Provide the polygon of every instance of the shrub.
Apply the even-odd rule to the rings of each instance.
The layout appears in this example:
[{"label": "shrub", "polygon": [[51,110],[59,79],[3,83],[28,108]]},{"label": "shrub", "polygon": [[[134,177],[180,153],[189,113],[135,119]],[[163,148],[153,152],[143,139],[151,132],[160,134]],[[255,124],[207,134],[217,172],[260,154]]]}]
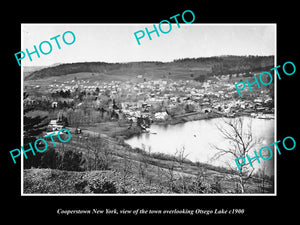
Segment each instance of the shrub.
[{"label": "shrub", "polygon": [[58,169],[74,171],[82,171],[82,165],[83,165],[85,161],[81,152],[75,152],[71,150],[64,151],[61,156],[60,154],[59,160]]},{"label": "shrub", "polygon": [[86,186],[87,188],[88,182],[87,180],[82,180],[84,181],[79,181],[75,183],[75,187],[76,191],[80,192],[78,193],[84,193],[85,191]]},{"label": "shrub", "polygon": [[115,183],[111,181],[107,180],[108,179],[104,177],[101,181],[101,179],[94,179],[90,182],[88,186],[91,192],[96,193],[117,193],[117,189]]},{"label": "shrub", "polygon": [[[30,154],[32,153],[27,153],[27,160],[23,154],[24,160],[24,168],[26,169],[35,168],[39,168],[41,163],[41,154],[43,153],[36,152],[35,155]],[[24,148],[25,150],[30,148],[28,147],[29,148]]]},{"label": "shrub", "polygon": [[49,147],[45,152],[41,153],[37,152],[35,156],[31,157],[28,157],[28,159],[24,159],[24,167],[25,169],[32,168],[47,168],[64,170],[73,171],[83,171],[83,165],[85,161],[81,152],[75,152],[71,150],[68,150],[62,153],[57,151],[52,147]]},{"label": "shrub", "polygon": [[59,156],[58,152],[56,152],[54,148],[50,147],[49,148],[49,149],[41,155],[40,163],[40,167],[43,168],[47,168],[56,169],[58,164],[59,164]]},{"label": "shrub", "polygon": [[211,187],[214,193],[222,193],[222,189],[221,184],[219,180],[216,180],[215,183],[212,184]]},{"label": "shrub", "polygon": [[191,193],[211,193],[213,192],[211,187],[209,183],[205,182],[203,177],[199,177],[199,176],[195,178],[191,180],[191,181],[187,186],[188,192]]}]

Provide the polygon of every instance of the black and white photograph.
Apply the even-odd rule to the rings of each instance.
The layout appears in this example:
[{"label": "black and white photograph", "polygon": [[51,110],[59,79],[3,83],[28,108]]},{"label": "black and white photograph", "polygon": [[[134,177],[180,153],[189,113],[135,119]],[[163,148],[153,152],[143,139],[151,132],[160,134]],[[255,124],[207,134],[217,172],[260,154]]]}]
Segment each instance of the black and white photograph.
[{"label": "black and white photograph", "polygon": [[[119,24],[105,23],[59,23],[21,23],[21,50],[16,56],[16,67],[19,62],[22,79],[21,100],[22,113],[21,128],[23,153],[17,150],[10,153],[14,161],[21,160],[21,196],[115,196],[273,196],[277,194],[277,170],[276,127],[277,115],[276,98],[278,77],[274,68],[280,64],[280,73],[285,76],[282,70],[284,62],[276,63],[277,23],[187,23],[178,16],[178,22],[150,23]],[[294,64],[286,63],[286,73],[292,73]],[[292,147],[292,140],[286,140],[287,149]],[[187,11],[185,21],[192,21]]]},{"label": "black and white photograph", "polygon": [[131,223],[140,218],[142,222],[169,223],[204,223],[215,224],[214,219],[227,223],[252,221],[258,223],[270,222],[274,219],[296,218],[298,214],[297,200],[298,192],[297,177],[299,161],[297,146],[298,120],[297,45],[297,6],[291,3],[233,2],[198,2],[193,6],[184,2],[161,3],[147,2],[112,2],[112,5],[88,1],[38,4],[30,3],[7,6],[3,15],[2,44],[2,145],[2,186],[3,202],[2,219],[12,222],[20,217],[25,224],[30,222],[79,223],[80,219],[85,223],[113,224],[115,219],[119,223]]}]

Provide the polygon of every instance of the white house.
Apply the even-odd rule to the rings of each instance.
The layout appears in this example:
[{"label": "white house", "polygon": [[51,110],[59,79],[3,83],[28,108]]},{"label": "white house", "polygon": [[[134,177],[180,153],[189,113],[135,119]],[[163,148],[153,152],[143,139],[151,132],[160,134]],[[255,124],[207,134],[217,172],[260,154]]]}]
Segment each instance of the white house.
[{"label": "white house", "polygon": [[57,122],[57,120],[50,120],[50,122],[48,126],[50,128],[54,131],[57,131],[63,128],[63,126],[62,125],[58,125]]},{"label": "white house", "polygon": [[157,114],[156,112],[154,116],[156,120],[163,120],[167,119],[168,115],[166,112],[157,112]]}]

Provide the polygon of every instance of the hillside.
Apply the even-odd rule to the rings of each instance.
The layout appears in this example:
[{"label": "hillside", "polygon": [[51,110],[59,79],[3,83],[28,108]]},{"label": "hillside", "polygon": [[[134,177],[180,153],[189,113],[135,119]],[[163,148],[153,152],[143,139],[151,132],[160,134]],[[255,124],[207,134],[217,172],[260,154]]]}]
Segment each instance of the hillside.
[{"label": "hillside", "polygon": [[[194,163],[186,159],[181,160],[175,155],[171,155],[160,153],[151,153],[141,149],[132,149],[120,138],[113,138],[102,134],[98,136],[96,132],[85,130],[83,135],[88,138],[83,142],[79,136],[74,135],[67,145],[64,145],[55,140],[56,148],[49,148],[43,153],[38,153],[33,159],[37,166],[28,166],[26,160],[24,170],[24,193],[81,193],[85,194],[94,193],[146,193],[150,194],[157,193],[192,193],[196,194],[211,193],[237,193],[236,184],[238,177],[234,172],[231,172],[222,167],[217,167],[202,163]],[[265,192],[270,193],[273,191],[271,182],[267,179],[263,188],[259,177],[253,176],[247,183],[247,193],[260,193],[264,187]],[[128,132],[126,128],[123,132]]]},{"label": "hillside", "polygon": [[161,193],[162,191],[165,193],[172,193],[165,187],[160,185],[147,183],[142,180],[132,176],[128,176],[125,182],[121,174],[115,171],[108,170],[106,171],[88,171],[84,172],[68,171],[57,170],[47,168],[49,169],[24,169],[24,193],[37,193],[60,194],[74,194],[79,193],[86,194],[109,193],[107,194],[119,193],[123,194],[132,193],[130,194],[139,193]]},{"label": "hillside", "polygon": [[187,58],[175,60],[171,62],[154,62],[156,61],[147,62],[111,63],[99,62],[92,62],[72,63],[62,64],[55,66],[49,67],[34,71],[24,78],[27,80],[33,80],[78,73],[86,72],[117,76],[121,76],[125,75],[134,77],[139,74],[144,74],[153,78],[160,78],[167,75],[170,78],[178,79],[191,76],[196,77],[200,75],[218,75],[223,74],[265,70],[273,67],[274,61],[274,56],[219,56],[215,57]]}]

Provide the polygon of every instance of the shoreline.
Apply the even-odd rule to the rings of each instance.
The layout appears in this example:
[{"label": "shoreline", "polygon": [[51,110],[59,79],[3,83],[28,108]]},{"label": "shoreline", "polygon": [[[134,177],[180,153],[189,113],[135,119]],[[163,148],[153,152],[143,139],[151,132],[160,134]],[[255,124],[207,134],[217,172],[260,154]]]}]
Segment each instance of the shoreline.
[{"label": "shoreline", "polygon": [[[231,116],[229,117],[215,112],[211,112],[209,113],[205,113],[183,116],[178,117],[180,118],[171,118],[167,120],[163,121],[154,121],[153,124],[158,125],[174,125],[191,121],[201,120],[219,118],[223,118],[221,117],[230,118],[236,118],[242,116],[248,116],[253,118],[250,114],[254,112],[241,112],[237,113],[233,116]],[[273,114],[274,116],[274,113],[267,112],[264,114]],[[261,118],[264,119],[270,119],[268,118]]]},{"label": "shoreline", "polygon": [[[191,121],[203,120],[207,120],[224,117],[225,118],[237,118],[243,116],[255,119],[269,120],[271,119],[269,118],[257,118],[252,116],[251,113],[253,112],[240,112],[231,117],[226,117],[217,113],[211,112],[213,113],[207,113],[203,115],[200,114],[200,117],[197,113],[197,115],[189,116],[178,118],[171,120],[161,121],[152,123],[152,124],[162,126],[174,125]],[[222,166],[217,166],[210,163],[202,163],[204,162],[200,163],[203,167],[208,168],[211,170],[219,172],[224,172],[228,174],[236,175],[235,173]],[[152,152],[154,153],[148,156],[155,159],[169,160],[173,160],[172,159],[174,156],[170,154],[159,152]],[[188,159],[184,163],[194,167],[198,162]],[[127,138],[123,141],[125,141],[131,138],[135,136],[139,136],[147,132],[142,132],[138,134],[130,137],[130,138]],[[136,148],[134,149],[138,149],[143,152],[147,153],[146,151],[140,148]],[[270,114],[275,115],[272,113],[267,113],[264,114]],[[132,147],[128,144],[132,149],[134,147]],[[274,118],[270,118],[273,120],[274,120]]]},{"label": "shoreline", "polygon": [[203,115],[199,114],[193,115],[184,116],[177,118],[173,118],[163,121],[154,121],[153,124],[158,125],[174,125],[191,121],[201,120],[217,118],[223,117],[224,116],[220,115],[214,113],[212,114],[207,114]]},{"label": "shoreline", "polygon": [[[160,194],[162,189],[170,191],[170,182],[177,187],[181,187],[183,176],[185,181],[196,179],[200,177],[208,188],[210,188],[208,193],[212,193],[212,188],[218,184],[220,188],[220,193],[237,193],[235,183],[238,178],[237,172],[221,166],[216,166],[208,163],[196,162],[186,159],[179,163],[176,155],[152,152],[151,153],[141,148],[133,148],[125,142],[121,136],[137,135],[141,134],[141,129],[136,127],[119,131],[112,136],[102,133],[98,136],[101,130],[83,130],[81,135],[94,136],[102,140],[100,143],[105,143],[113,160],[109,161],[109,167],[112,173],[103,172],[98,169],[87,171],[78,172],[78,176],[84,173],[86,178],[93,177],[94,173],[105,174],[100,177],[105,177],[110,181],[115,181],[119,191],[125,190],[131,193],[132,187],[137,187],[135,181],[142,179],[145,189],[133,189],[139,192],[150,192],[151,185],[145,186],[147,184],[158,185],[159,189],[155,190]],[[205,114],[189,115],[188,118],[182,117],[169,121],[173,124],[197,120],[219,118],[224,116],[214,112]],[[260,193],[258,190],[260,182],[260,178],[254,173],[247,185],[247,193]],[[74,138],[68,147],[79,151],[87,153],[85,146],[85,141],[81,141],[79,138]],[[52,172],[62,177],[61,182],[73,178],[77,172],[63,173],[57,169]],[[268,193],[272,193],[272,181],[270,177],[265,179],[265,184],[268,189]],[[44,180],[43,188],[49,190],[61,190],[59,185],[49,188],[51,186]],[[40,183],[32,186],[26,186],[31,191],[40,191]],[[67,186],[71,192],[78,192],[78,185],[76,186]],[[36,168],[31,172],[36,176],[36,172],[41,170],[41,177],[44,173],[42,168]],[[131,177],[124,175],[124,165],[126,170],[132,173]],[[31,185],[34,180],[32,176],[27,177],[28,184]],[[245,115],[250,117],[250,113],[237,113],[236,117]],[[167,176],[171,170],[173,178],[172,182]],[[127,186],[122,181],[125,177],[129,181]],[[90,158],[92,163],[94,158]],[[80,179],[79,183],[84,181]],[[66,178],[67,174],[70,177]],[[77,175],[74,179],[77,180]]]}]

